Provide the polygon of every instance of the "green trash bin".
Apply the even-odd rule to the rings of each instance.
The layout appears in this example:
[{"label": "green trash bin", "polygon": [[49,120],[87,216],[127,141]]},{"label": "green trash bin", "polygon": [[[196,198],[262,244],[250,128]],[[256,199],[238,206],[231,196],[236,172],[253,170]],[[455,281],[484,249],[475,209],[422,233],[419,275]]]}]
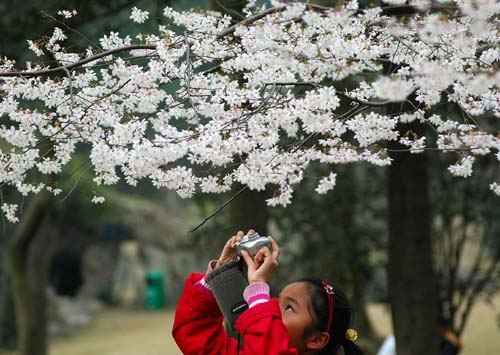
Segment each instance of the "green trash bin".
[{"label": "green trash bin", "polygon": [[146,273],[146,284],[145,307],[148,309],[159,309],[163,308],[165,304],[164,283],[164,277],[163,273],[157,270],[151,270]]}]

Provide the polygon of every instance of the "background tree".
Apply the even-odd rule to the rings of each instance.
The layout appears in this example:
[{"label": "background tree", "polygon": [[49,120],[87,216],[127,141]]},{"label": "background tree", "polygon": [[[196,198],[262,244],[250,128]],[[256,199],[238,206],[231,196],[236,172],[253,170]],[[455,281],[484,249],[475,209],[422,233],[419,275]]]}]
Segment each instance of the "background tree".
[{"label": "background tree", "polygon": [[[425,154],[414,155],[409,152],[392,154],[394,160],[388,170],[389,212],[388,273],[389,299],[393,317],[393,325],[397,343],[397,354],[417,354],[423,352],[438,352],[435,348],[436,340],[436,331],[433,324],[437,324],[436,304],[437,300],[432,254],[431,225],[431,216],[428,185],[429,184],[427,158]],[[408,131],[410,127],[402,127],[402,134]]]},{"label": "background tree", "polygon": [[19,334],[18,339],[20,354],[46,354],[47,344],[47,301],[46,290],[50,260],[54,244],[54,240],[57,236],[57,229],[53,227],[55,223],[49,220],[50,213],[45,212],[50,209],[52,196],[45,192],[36,196],[34,200],[30,203],[23,220],[17,228],[9,242],[7,260],[13,295]]},{"label": "background tree", "polygon": [[432,199],[434,216],[433,230],[439,294],[439,316],[450,324],[450,328],[459,336],[463,334],[473,306],[481,299],[490,299],[498,293],[499,289],[498,283],[500,258],[500,250],[498,241],[499,229],[498,200],[486,192],[482,184],[487,177],[497,174],[496,169],[490,160],[484,159],[480,162],[478,171],[471,178],[466,180],[448,177],[443,170],[442,162],[438,159],[433,159]]}]

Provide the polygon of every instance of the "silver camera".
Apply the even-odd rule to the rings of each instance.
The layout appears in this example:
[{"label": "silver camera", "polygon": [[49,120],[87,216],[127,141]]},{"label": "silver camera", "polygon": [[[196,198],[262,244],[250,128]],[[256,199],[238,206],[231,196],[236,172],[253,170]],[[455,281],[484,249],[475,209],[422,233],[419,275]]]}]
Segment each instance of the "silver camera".
[{"label": "silver camera", "polygon": [[261,236],[256,232],[250,235],[245,235],[241,241],[235,244],[236,252],[239,256],[242,250],[246,250],[252,258],[256,255],[259,250],[264,247],[268,247],[271,252],[272,252],[271,240],[267,237]]}]

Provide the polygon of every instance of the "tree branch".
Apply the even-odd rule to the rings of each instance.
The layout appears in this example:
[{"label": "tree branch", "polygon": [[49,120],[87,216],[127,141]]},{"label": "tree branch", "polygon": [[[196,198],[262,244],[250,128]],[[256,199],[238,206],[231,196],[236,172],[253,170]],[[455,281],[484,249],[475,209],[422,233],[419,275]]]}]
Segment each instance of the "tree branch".
[{"label": "tree branch", "polygon": [[[381,101],[377,102],[361,100],[350,96],[344,93],[336,91],[336,94],[341,97],[358,103],[364,105],[375,107],[383,107],[389,104],[394,102],[391,101]],[[273,85],[286,86],[308,86],[316,88],[322,87],[322,85],[308,82],[274,82],[270,83],[264,83],[265,86]]]},{"label": "tree branch", "polygon": [[220,39],[230,34],[234,33],[234,32],[238,26],[244,25],[248,25],[261,19],[273,13],[280,12],[286,9],[286,6],[280,6],[278,7],[273,7],[265,10],[240,22],[230,27],[223,31],[218,35],[217,35],[216,39]]},{"label": "tree branch", "polygon": [[[19,72],[6,72],[0,73],[0,77],[34,77],[53,74],[61,71],[68,70],[81,66],[85,64],[110,55],[137,49],[147,49],[156,50],[156,45],[131,45],[129,46],[117,48],[103,52],[68,65],[58,67],[39,71]],[[250,24],[263,18],[270,14],[283,11],[287,6],[282,6],[280,7],[276,7],[270,8],[262,12],[248,18],[228,28],[217,35],[216,39],[220,39],[232,33],[236,30],[237,26]]]},{"label": "tree branch", "polygon": [[195,227],[189,231],[190,233],[195,231],[199,229],[201,227],[209,220],[216,215],[221,211],[247,189],[248,189],[248,186],[245,186],[238,191],[229,199],[220,206],[212,213],[208,216],[199,224]]},{"label": "tree branch", "polygon": [[70,70],[76,68],[85,64],[110,55],[132,50],[141,49],[148,49],[155,50],[157,46],[153,45],[131,45],[129,46],[117,48],[102,52],[87,58],[81,60],[74,63],[62,66],[49,69],[36,71],[18,72],[4,72],[0,73],[0,77],[34,77],[46,75],[50,75],[61,71],[65,71]]}]

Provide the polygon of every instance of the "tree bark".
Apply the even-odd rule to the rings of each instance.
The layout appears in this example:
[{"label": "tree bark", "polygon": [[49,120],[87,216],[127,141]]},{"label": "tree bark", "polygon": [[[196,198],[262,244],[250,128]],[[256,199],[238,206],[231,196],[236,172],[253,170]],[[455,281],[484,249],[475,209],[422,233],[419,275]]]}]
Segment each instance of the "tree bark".
[{"label": "tree bark", "polygon": [[269,218],[269,214],[268,207],[265,201],[268,197],[265,192],[253,191],[246,189],[243,193],[236,198],[231,204],[229,208],[229,215],[230,225],[234,228],[244,231],[246,233],[249,229],[253,229],[261,235],[267,235],[268,229],[267,225]]},{"label": "tree bark", "polygon": [[28,209],[21,219],[9,243],[7,260],[12,289],[18,328],[18,349],[20,355],[47,355],[47,305],[46,290],[52,242],[55,234],[42,227],[46,226],[49,221],[51,201],[51,196],[46,192],[40,192],[30,203]]},{"label": "tree bark", "polygon": [[0,348],[9,349],[16,349],[16,329],[14,308],[11,290],[8,278],[6,258],[7,252],[6,248],[7,244],[7,238],[9,227],[8,225],[2,228],[2,233],[0,233]]},{"label": "tree bark", "polygon": [[[388,171],[389,215],[389,245],[388,249],[389,260],[388,264],[389,298],[392,310],[394,331],[396,336],[397,350],[397,355],[406,355],[437,354],[437,297],[432,252],[430,206],[428,194],[428,162],[425,154],[412,154],[405,152],[392,154],[393,162]],[[410,127],[415,133],[417,128]],[[407,129],[402,129],[403,134]],[[420,136],[424,132],[418,132]]]},{"label": "tree bark", "polygon": [[[350,288],[350,298],[355,317],[352,325],[359,333],[363,335],[364,343],[364,347],[372,347],[378,343],[370,321],[366,312],[365,291],[365,286],[368,281],[368,275],[367,264],[368,254],[367,249],[363,247],[363,236],[359,232],[355,217],[359,210],[358,205],[362,204],[363,197],[357,191],[359,181],[356,176],[356,171],[354,167],[349,165],[342,168],[337,178],[336,191],[332,198],[333,213],[332,216],[335,224],[337,224],[340,230],[340,234],[343,240],[341,252],[342,256],[338,262],[344,263],[345,268]],[[339,246],[335,245],[332,247],[336,248]]]}]

